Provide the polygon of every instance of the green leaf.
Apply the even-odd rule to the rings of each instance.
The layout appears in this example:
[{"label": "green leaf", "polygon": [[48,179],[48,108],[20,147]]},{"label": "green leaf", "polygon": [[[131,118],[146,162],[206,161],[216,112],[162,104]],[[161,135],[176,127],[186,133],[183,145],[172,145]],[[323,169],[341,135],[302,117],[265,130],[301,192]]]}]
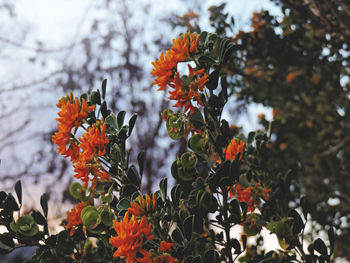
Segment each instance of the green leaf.
[{"label": "green leaf", "polygon": [[206,251],[204,255],[204,262],[207,263],[215,263],[220,262],[220,258],[218,252],[212,249],[211,249],[207,251]]},{"label": "green leaf", "polygon": [[0,242],[9,247],[13,248],[15,247],[15,243],[14,243],[13,239],[9,233],[2,233],[4,234],[0,234]]},{"label": "green leaf", "polygon": [[241,237],[243,245],[243,250],[247,249],[246,248],[247,242],[247,236],[246,235],[242,235]]},{"label": "green leaf", "polygon": [[240,242],[236,239],[231,239],[230,242],[231,245],[235,251],[233,251],[235,252],[233,253],[237,255],[241,253],[241,247]]},{"label": "green leaf", "polygon": [[206,84],[205,84],[208,89],[211,90],[215,90],[217,88],[219,80],[219,74],[220,70],[216,69],[218,70],[214,70],[211,74],[210,72],[209,78]]},{"label": "green leaf", "polygon": [[334,244],[335,236],[333,227],[331,227],[328,231],[328,236],[330,244],[330,254],[333,254]]},{"label": "green leaf", "polygon": [[44,214],[47,219],[48,209],[47,197],[45,193],[41,196],[40,201],[40,203],[44,213]]},{"label": "green leaf", "polygon": [[143,151],[139,153],[137,157],[138,165],[139,165],[139,169],[141,177],[142,177],[144,166],[144,162],[145,152]]},{"label": "green leaf", "polygon": [[172,188],[171,193],[172,201],[174,205],[174,207],[178,207],[181,194],[180,186],[181,185],[177,184]]},{"label": "green leaf", "polygon": [[117,208],[121,210],[126,210],[131,206],[130,201],[126,198],[124,198],[120,200],[117,205]]},{"label": "green leaf", "polygon": [[326,256],[327,254],[327,248],[324,242],[324,241],[319,238],[314,242],[314,249],[322,255]]},{"label": "green leaf", "polygon": [[129,124],[128,137],[130,136],[132,132],[136,122],[137,118],[137,116],[138,116],[135,112],[131,117],[129,121]]},{"label": "green leaf", "polygon": [[105,123],[114,130],[117,130],[118,128],[117,119],[113,113],[111,114],[106,118],[105,119]]},{"label": "green leaf", "polygon": [[139,186],[141,182],[141,180],[138,174],[136,167],[133,165],[131,165],[127,171],[127,177],[129,182],[136,186]]},{"label": "green leaf", "polygon": [[210,67],[218,62],[212,58],[208,56],[202,56],[198,58],[198,62],[202,65],[206,67]]},{"label": "green leaf", "polygon": [[255,138],[256,133],[252,131],[252,133],[251,131],[248,135],[247,144],[252,144]]},{"label": "green leaf", "polygon": [[126,196],[130,197],[132,195],[136,192],[138,191],[138,189],[135,185],[127,184],[125,185],[123,185],[120,191],[120,195],[122,196]]},{"label": "green leaf", "polygon": [[104,100],[100,108],[103,118],[106,119],[110,113],[110,109],[109,111],[107,108],[106,100],[105,102]]},{"label": "green leaf", "polygon": [[184,238],[181,232],[177,226],[172,233],[171,235],[172,239],[173,240],[177,243],[181,244]]},{"label": "green leaf", "polygon": [[102,92],[102,98],[105,99],[106,91],[107,79],[104,79],[102,82],[101,88]]},{"label": "green leaf", "polygon": [[15,184],[15,191],[17,195],[19,203],[22,205],[22,189],[21,182],[19,179]]},{"label": "green leaf", "polygon": [[92,92],[92,94],[90,96],[92,104],[96,104],[100,105],[101,103],[101,98],[99,90]]},{"label": "green leaf", "polygon": [[34,219],[36,223],[38,223],[40,225],[47,225],[47,220],[45,218],[39,211],[33,210],[31,215]]},{"label": "green leaf", "polygon": [[199,42],[199,46],[204,46],[208,35],[208,32],[204,31],[203,30],[200,34]]},{"label": "green leaf", "polygon": [[19,207],[14,197],[10,192],[5,199],[4,202],[5,211],[7,209],[13,211],[18,211],[19,209]]},{"label": "green leaf", "polygon": [[120,111],[117,116],[117,121],[118,127],[120,130],[123,125],[126,113],[126,111]]},{"label": "green leaf", "polygon": [[192,233],[193,231],[194,215],[192,215],[188,217],[184,220],[184,233],[187,240],[191,240]]},{"label": "green leaf", "polygon": [[166,201],[167,195],[167,178],[165,177],[161,179],[159,186],[161,194],[162,200],[165,201]]}]

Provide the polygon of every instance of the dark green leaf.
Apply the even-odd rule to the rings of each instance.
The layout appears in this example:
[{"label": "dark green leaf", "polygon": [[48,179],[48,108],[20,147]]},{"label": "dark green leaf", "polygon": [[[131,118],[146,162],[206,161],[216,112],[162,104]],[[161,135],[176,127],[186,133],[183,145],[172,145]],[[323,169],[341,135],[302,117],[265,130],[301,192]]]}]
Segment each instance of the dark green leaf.
[{"label": "dark green leaf", "polygon": [[200,46],[203,46],[205,44],[208,34],[208,32],[204,31],[203,30],[200,34],[199,43]]},{"label": "dark green leaf", "polygon": [[141,182],[141,181],[136,168],[134,165],[131,165],[128,170],[127,173],[127,177],[129,182],[136,186],[139,186]]},{"label": "dark green leaf", "polygon": [[33,210],[32,212],[32,216],[37,224],[42,225],[46,225],[47,223],[47,222],[45,218],[39,211]]},{"label": "dark green leaf", "polygon": [[178,227],[176,228],[175,228],[171,235],[172,239],[177,243],[180,243],[181,244],[183,240],[183,234],[182,236],[181,232]]},{"label": "dark green leaf", "polygon": [[47,197],[45,193],[41,196],[40,201],[40,203],[44,213],[44,214],[47,219],[48,209]]},{"label": "dark green leaf", "polygon": [[127,210],[130,206],[130,201],[128,199],[124,198],[120,200],[117,205],[117,208],[121,210]]},{"label": "dark green leaf", "polygon": [[105,99],[106,91],[107,79],[104,79],[101,86],[102,94],[102,98]]},{"label": "dark green leaf", "polygon": [[107,109],[107,106],[106,101],[103,101],[103,102],[100,109],[102,114],[103,118],[106,119],[110,113],[110,110]]},{"label": "dark green leaf", "polygon": [[171,193],[172,201],[175,207],[177,207],[179,204],[180,197],[181,193],[180,186],[181,185],[177,184],[172,188]]},{"label": "dark green leaf", "polygon": [[129,127],[128,136],[130,136],[134,127],[135,123],[136,123],[137,115],[135,112],[131,117],[129,121]]},{"label": "dark green leaf", "polygon": [[212,249],[207,251],[206,250],[204,257],[204,262],[207,263],[215,263],[219,262],[219,256],[218,252]]},{"label": "dark green leaf", "polygon": [[218,70],[214,70],[211,74],[210,72],[209,79],[206,84],[206,87],[210,90],[215,90],[217,88],[219,80],[219,74],[220,70],[216,69]]},{"label": "dark green leaf", "polygon": [[194,215],[192,215],[188,217],[184,220],[184,233],[187,240],[191,240],[191,238],[193,230],[194,219]]},{"label": "dark green leaf", "polygon": [[13,239],[9,233],[2,233],[4,234],[0,234],[0,242],[9,247],[13,248],[15,247],[15,243],[14,243]]},{"label": "dark green leaf", "polygon": [[327,248],[324,242],[324,241],[319,238],[314,242],[314,249],[322,255],[327,255]]},{"label": "dark green leaf", "polygon": [[330,254],[334,253],[333,252],[334,246],[334,242],[335,236],[333,227],[331,227],[328,231],[328,236],[330,244]]},{"label": "dark green leaf", "polygon": [[15,185],[15,191],[17,195],[19,203],[22,205],[22,189],[21,182],[22,181],[18,180]]},{"label": "dark green leaf", "polygon": [[140,174],[142,177],[144,166],[144,162],[145,152],[143,151],[139,153],[137,157],[137,159],[139,167]]},{"label": "dark green leaf", "polygon": [[243,250],[247,249],[246,248],[247,240],[247,236],[246,235],[242,235],[241,239],[242,237]]},{"label": "dark green leaf", "polygon": [[117,121],[118,127],[120,130],[123,125],[126,113],[126,111],[120,111],[117,116]]},{"label": "dark green leaf", "polygon": [[159,185],[160,190],[162,199],[164,201],[166,201],[167,193],[167,178],[165,177],[166,178],[162,178]]},{"label": "dark green leaf", "polygon": [[138,191],[138,189],[135,185],[127,184],[125,185],[123,185],[120,191],[121,196],[130,196],[137,191]]},{"label": "dark green leaf", "polygon": [[234,254],[238,254],[237,255],[241,253],[241,247],[240,242],[236,239],[231,239],[230,241],[231,247],[235,250],[234,253]]},{"label": "dark green leaf", "polygon": [[208,56],[201,56],[200,58],[199,56],[198,62],[203,65],[206,66],[204,65],[208,65],[210,67],[212,65],[217,63],[216,60],[215,60],[212,58]]}]

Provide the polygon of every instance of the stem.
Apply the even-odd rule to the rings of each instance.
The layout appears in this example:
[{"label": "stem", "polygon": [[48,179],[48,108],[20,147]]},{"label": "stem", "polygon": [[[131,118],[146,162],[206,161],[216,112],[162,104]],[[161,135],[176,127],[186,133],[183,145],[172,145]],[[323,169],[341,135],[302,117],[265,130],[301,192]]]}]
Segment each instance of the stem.
[{"label": "stem", "polygon": [[225,226],[225,231],[226,239],[228,247],[229,255],[229,263],[233,263],[232,251],[230,239],[230,225],[228,221],[228,207],[227,203],[228,197],[228,192],[226,189],[222,189],[223,195],[223,211]]}]

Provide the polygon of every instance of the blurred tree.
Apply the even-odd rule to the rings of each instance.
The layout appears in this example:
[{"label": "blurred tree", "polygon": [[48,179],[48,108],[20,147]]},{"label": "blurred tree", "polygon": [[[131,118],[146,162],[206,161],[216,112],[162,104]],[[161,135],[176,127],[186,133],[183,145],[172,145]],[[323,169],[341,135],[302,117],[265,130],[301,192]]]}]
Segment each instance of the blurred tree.
[{"label": "blurred tree", "polygon": [[[144,175],[146,192],[150,192],[156,176],[159,178],[168,172],[162,167],[169,166],[167,158],[169,151],[176,151],[174,144],[164,137],[166,133],[160,115],[153,114],[168,106],[164,99],[165,93],[152,95],[150,70],[151,64],[159,49],[164,50],[170,45],[168,41],[169,17],[175,16],[170,8],[160,15],[154,10],[158,6],[140,1],[116,1],[103,0],[91,1],[87,6],[82,21],[91,20],[90,28],[86,31],[87,22],[79,24],[75,39],[64,46],[51,49],[44,42],[36,41],[37,46],[26,44],[24,38],[28,33],[20,37],[11,32],[7,34],[2,30],[6,38],[0,35],[0,44],[9,49],[21,53],[21,59],[28,62],[23,68],[33,66],[43,70],[37,79],[24,78],[15,79],[15,76],[0,89],[1,99],[1,108],[8,107],[10,100],[14,108],[8,111],[19,112],[17,120],[5,113],[0,117],[11,124],[2,129],[0,137],[0,154],[7,155],[3,168],[15,167],[0,175],[3,180],[13,180],[24,175],[38,183],[45,174],[48,178],[45,187],[49,193],[55,185],[52,180],[65,182],[68,163],[56,155],[56,146],[46,147],[41,146],[47,144],[56,128],[52,116],[55,116],[57,110],[48,105],[43,105],[38,98],[43,95],[54,99],[70,92],[90,91],[100,84],[102,79],[108,78],[108,94],[114,96],[110,106],[113,111],[134,110],[139,116],[137,124],[141,127],[133,137],[134,148],[130,155],[135,154],[139,151],[146,151]],[[15,5],[4,3],[1,10],[9,15],[15,15]],[[195,0],[193,3],[184,3],[183,8],[198,8],[198,4]],[[65,192],[62,200],[71,198],[69,194]],[[43,119],[43,109],[50,118]],[[29,149],[28,154],[23,155],[23,149]],[[14,20],[12,26],[15,25],[19,22]],[[41,132],[36,128],[42,126]],[[163,25],[159,27],[157,20]],[[22,130],[21,134],[15,133]],[[173,36],[176,37],[176,29]]]},{"label": "blurred tree", "polygon": [[[222,80],[221,85],[227,86],[238,102],[245,107],[253,102],[273,109],[273,116],[271,140],[270,171],[285,171],[275,175],[276,188],[280,184],[272,199],[282,196],[286,199],[286,207],[294,208],[298,205],[292,202],[288,204],[288,200],[299,200],[305,209],[311,212],[314,227],[310,234],[317,235],[318,226],[334,226],[338,231],[335,256],[349,258],[350,229],[349,225],[350,215],[350,167],[349,163],[350,153],[350,104],[349,65],[350,3],[345,1],[328,0],[324,1],[305,1],[273,0],[283,11],[282,17],[273,17],[268,11],[254,12],[251,22],[252,30],[247,32],[240,31],[236,35],[231,33],[232,39],[236,44],[230,59],[231,64],[225,68],[226,79]],[[211,24],[219,35],[227,35],[234,26],[234,20],[224,11],[225,5],[211,6]],[[261,122],[268,130],[269,122],[261,115]],[[291,181],[293,186],[283,188],[281,185],[288,185]],[[307,199],[299,199],[305,195]]]}]

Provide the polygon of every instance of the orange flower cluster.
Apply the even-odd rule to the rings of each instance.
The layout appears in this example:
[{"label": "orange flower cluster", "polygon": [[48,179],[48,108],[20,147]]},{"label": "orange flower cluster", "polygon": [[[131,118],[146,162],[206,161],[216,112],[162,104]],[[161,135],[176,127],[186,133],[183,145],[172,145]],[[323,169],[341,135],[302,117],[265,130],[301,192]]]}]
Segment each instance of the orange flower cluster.
[{"label": "orange flower cluster", "polygon": [[226,161],[228,159],[232,161],[235,160],[237,154],[240,153],[240,155],[239,159],[240,161],[243,157],[245,149],[245,143],[243,140],[237,139],[232,139],[230,143],[226,149],[225,157]]},{"label": "orange flower cluster", "polygon": [[88,106],[86,101],[83,98],[81,104],[77,97],[74,101],[72,93],[70,95],[65,97],[62,97],[57,104],[57,107],[61,109],[58,114],[59,118],[55,119],[59,122],[57,126],[58,130],[53,136],[52,141],[58,145],[57,152],[61,154],[65,157],[70,157],[73,162],[77,160],[79,156],[79,148],[76,141],[71,133],[73,128],[77,129],[82,124],[82,120],[87,117],[88,113],[95,109],[95,105]]},{"label": "orange flower cluster", "polygon": [[177,100],[177,103],[173,106],[183,108],[185,113],[190,109],[192,115],[194,111],[194,107],[191,102],[193,98],[199,105],[203,105],[199,93],[203,91],[205,83],[208,81],[208,74],[203,75],[205,70],[201,69],[196,71],[189,65],[189,78],[185,80],[182,79],[177,71],[177,64],[189,58],[191,53],[197,52],[197,47],[200,35],[195,33],[185,33],[182,38],[173,39],[173,45],[170,50],[166,51],[165,56],[162,51],[159,59],[151,63],[154,67],[151,74],[157,78],[151,83],[159,86],[159,90],[165,90],[168,85],[175,90],[170,92],[170,99]]},{"label": "orange flower cluster", "polygon": [[176,100],[178,102],[172,106],[175,107],[184,108],[184,112],[190,111],[191,114],[193,114],[195,108],[192,103],[192,99],[196,101],[199,105],[203,106],[203,103],[200,97],[200,93],[198,92],[203,92],[205,83],[208,81],[208,75],[203,75],[205,69],[203,69],[196,71],[188,64],[189,70],[189,85],[184,83],[177,72],[174,78],[174,82],[169,84],[174,90],[169,92],[169,99]]},{"label": "orange flower cluster", "polygon": [[68,212],[67,213],[67,222],[66,229],[71,229],[70,232],[71,237],[73,235],[75,231],[75,227],[83,223],[82,222],[80,215],[81,217],[81,212],[86,205],[85,203],[81,202],[75,206]]},{"label": "orange flower cluster", "polygon": [[[233,138],[235,139],[232,139],[228,146],[223,150],[223,152],[225,156],[225,160],[231,160],[231,161],[235,160],[237,154],[240,153],[240,155],[239,159],[240,161],[243,157],[245,149],[245,143],[244,141],[237,138]],[[211,157],[214,161],[220,164],[221,162],[217,153],[216,152],[212,152]]]},{"label": "orange flower cluster", "polygon": [[190,34],[189,33],[185,33],[182,38],[173,39],[173,45],[171,49],[166,51],[165,55],[161,52],[159,60],[152,62],[154,68],[151,72],[152,76],[158,77],[151,83],[160,87],[158,90],[165,90],[167,85],[173,82],[173,70],[176,69],[178,63],[185,60],[190,57],[190,52],[197,52],[197,46],[199,39],[200,35],[194,33]]},{"label": "orange flower cluster", "polygon": [[170,251],[174,245],[174,243],[168,243],[165,241],[161,241],[159,249],[159,253],[160,252]]},{"label": "orange flower cluster", "polygon": [[99,162],[97,157],[103,156],[107,153],[105,148],[109,141],[106,135],[106,125],[102,120],[99,125],[95,124],[87,129],[86,133],[79,139],[80,143],[79,146],[82,151],[79,159],[74,165],[75,177],[82,180],[84,183],[83,187],[86,187],[89,181],[89,174],[92,174],[94,176],[92,180],[92,186],[94,189],[97,183],[98,179],[105,180],[109,179],[109,175],[103,168]]},{"label": "orange flower cluster", "polygon": [[230,190],[230,194],[229,198],[235,196],[239,202],[246,202],[248,205],[248,212],[253,212],[256,208],[260,209],[260,205],[261,201],[260,198],[262,198],[267,201],[269,198],[268,193],[272,190],[270,189],[260,187],[259,183],[258,183],[253,187],[248,187],[246,188],[242,187],[238,182],[235,186],[235,190],[234,191]]},{"label": "orange flower cluster", "polygon": [[141,195],[137,197],[138,203],[134,202],[131,203],[131,208],[127,208],[129,213],[138,217],[146,215],[151,213],[156,210],[156,195],[154,194],[152,194],[152,200],[151,197],[149,195],[145,194],[145,198],[144,199]]},{"label": "orange flower cluster", "polygon": [[[127,263],[134,263],[135,261],[139,262],[148,263],[152,263],[152,254],[146,250],[142,249],[142,246],[144,239],[149,240],[153,240],[154,237],[151,232],[152,231],[151,226],[144,215],[139,223],[134,215],[129,220],[129,212],[126,212],[124,217],[122,221],[120,222],[113,221],[113,225],[117,234],[116,238],[112,236],[109,240],[110,243],[117,248],[117,249],[113,256],[116,257],[125,257]],[[143,256],[142,258],[136,258],[136,254],[139,254]]]},{"label": "orange flower cluster", "polygon": [[[103,119],[87,129],[86,133],[82,137],[77,140],[74,136],[74,134],[78,128],[82,125],[83,119],[87,117],[89,112],[93,111],[96,105],[88,106],[84,98],[81,102],[76,97],[74,100],[72,93],[69,94],[71,95],[61,98],[57,105],[60,109],[57,120],[59,122],[57,126],[59,130],[52,137],[53,142],[58,145],[58,153],[61,153],[65,158],[70,157],[71,161],[73,164],[76,178],[81,179],[84,183],[83,187],[86,187],[89,181],[89,174],[93,174],[92,187],[95,187],[98,179],[108,179],[109,175],[103,168],[99,162],[97,157],[103,156],[106,152],[105,148],[109,141],[106,135],[106,126]],[[74,129],[72,134],[73,127]]]}]

